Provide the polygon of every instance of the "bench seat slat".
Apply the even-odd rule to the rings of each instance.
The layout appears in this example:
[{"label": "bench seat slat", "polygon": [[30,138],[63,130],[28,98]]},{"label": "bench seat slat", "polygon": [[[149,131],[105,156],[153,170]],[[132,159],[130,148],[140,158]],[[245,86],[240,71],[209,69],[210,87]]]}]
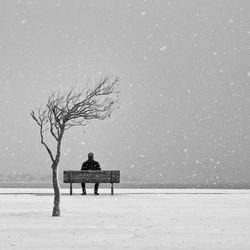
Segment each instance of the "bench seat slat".
[{"label": "bench seat slat", "polygon": [[119,183],[120,181],[120,171],[118,170],[99,170],[91,171],[93,170],[83,171],[78,171],[72,170],[74,171],[64,171],[64,183],[98,183],[96,182],[103,183]]}]

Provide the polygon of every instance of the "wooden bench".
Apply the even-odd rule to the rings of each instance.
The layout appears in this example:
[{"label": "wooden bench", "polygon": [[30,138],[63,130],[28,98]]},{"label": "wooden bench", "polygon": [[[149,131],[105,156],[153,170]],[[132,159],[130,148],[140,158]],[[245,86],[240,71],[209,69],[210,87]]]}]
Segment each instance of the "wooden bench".
[{"label": "wooden bench", "polygon": [[111,183],[111,195],[115,194],[114,193],[114,183],[120,183],[120,171],[118,170],[94,170],[96,171],[90,170],[86,170],[88,171],[64,171],[63,173],[64,183],[70,183],[70,196],[73,193],[72,186],[73,183]]}]

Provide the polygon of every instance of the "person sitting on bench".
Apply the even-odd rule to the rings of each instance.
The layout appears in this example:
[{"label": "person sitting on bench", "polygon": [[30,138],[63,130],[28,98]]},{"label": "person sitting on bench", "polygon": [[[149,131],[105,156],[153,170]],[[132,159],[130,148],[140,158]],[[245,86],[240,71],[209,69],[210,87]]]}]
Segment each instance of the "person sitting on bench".
[{"label": "person sitting on bench", "polygon": [[[96,161],[94,161],[94,155],[91,151],[89,154],[88,152],[88,160],[84,162],[83,163],[81,169],[82,170],[101,170],[99,163]],[[99,195],[98,191],[99,183],[95,183],[94,191],[94,195]],[[86,187],[85,183],[81,183],[82,189],[82,195],[86,195]]]}]

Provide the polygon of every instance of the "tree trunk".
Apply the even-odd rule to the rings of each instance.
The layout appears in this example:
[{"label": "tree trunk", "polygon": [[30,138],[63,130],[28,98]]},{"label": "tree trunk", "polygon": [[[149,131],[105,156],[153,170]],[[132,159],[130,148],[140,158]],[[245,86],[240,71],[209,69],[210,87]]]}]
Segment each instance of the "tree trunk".
[{"label": "tree trunk", "polygon": [[57,152],[55,160],[52,165],[53,177],[52,176],[53,180],[54,198],[54,205],[53,209],[52,216],[60,216],[60,187],[58,179],[58,165],[60,160],[61,150],[61,145],[62,139],[64,132],[65,124],[63,124],[61,130],[58,140],[57,145]]},{"label": "tree trunk", "polygon": [[53,209],[52,216],[60,216],[60,187],[59,183],[58,178],[57,166],[53,166],[52,171],[53,171],[53,175],[52,179],[53,181],[54,197],[54,205]]}]

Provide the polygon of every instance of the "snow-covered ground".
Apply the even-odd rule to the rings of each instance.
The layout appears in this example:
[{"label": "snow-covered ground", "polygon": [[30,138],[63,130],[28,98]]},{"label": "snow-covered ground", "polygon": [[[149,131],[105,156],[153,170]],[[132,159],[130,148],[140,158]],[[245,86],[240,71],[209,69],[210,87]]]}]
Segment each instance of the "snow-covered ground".
[{"label": "snow-covered ground", "polygon": [[0,249],[6,250],[11,249],[91,249],[155,249],[217,249],[250,250],[250,190],[202,190],[136,189],[116,189],[114,197],[109,194],[110,190],[100,189],[101,195],[94,197],[92,188],[88,190],[89,196],[80,196],[80,190],[76,188],[74,196],[68,196],[68,190],[63,190],[61,200],[62,217],[51,217],[53,198],[50,194],[52,190],[36,189],[0,189]]}]

